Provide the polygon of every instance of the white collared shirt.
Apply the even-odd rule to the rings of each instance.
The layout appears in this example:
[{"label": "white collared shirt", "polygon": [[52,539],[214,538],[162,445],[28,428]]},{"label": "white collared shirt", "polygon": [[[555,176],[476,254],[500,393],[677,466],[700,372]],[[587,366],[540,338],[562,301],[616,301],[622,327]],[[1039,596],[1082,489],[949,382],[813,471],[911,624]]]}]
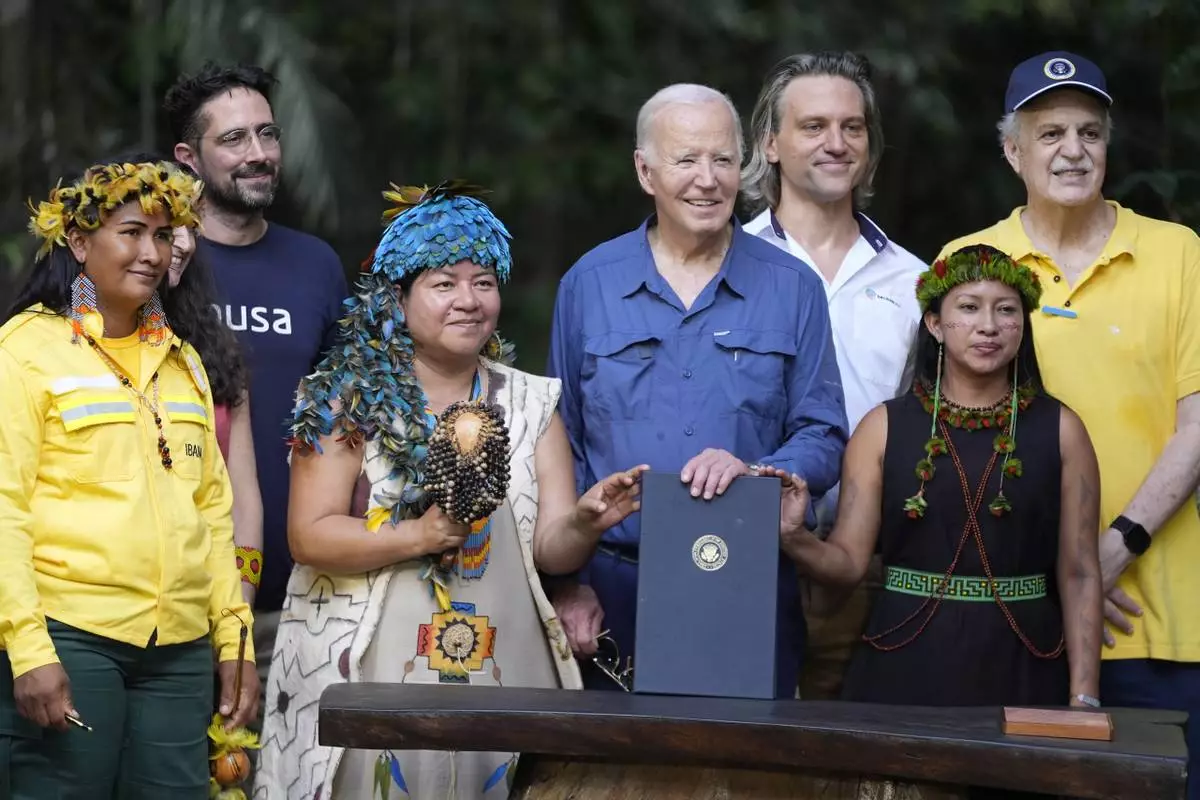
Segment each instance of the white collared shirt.
[{"label": "white collared shirt", "polygon": [[867,412],[882,402],[897,396],[908,381],[907,367],[920,316],[915,290],[916,279],[928,267],[920,259],[888,239],[876,224],[860,212],[855,215],[860,228],[860,236],[846,255],[832,282],[828,281],[799,243],[785,231],[771,212],[767,209],[743,226],[745,231],[771,242],[810,266],[821,279],[826,291],[837,360],[844,390],[848,420],[852,431]]},{"label": "white collared shirt", "polygon": [[[816,268],[814,261],[799,243],[787,232],[768,208],[743,227],[745,231],[773,243],[809,266],[823,283],[826,293],[837,362],[841,376],[851,434],[865,415],[878,404],[898,396],[911,379],[909,358],[921,316],[915,292],[917,277],[928,268],[920,259],[890,240],[868,216],[855,211],[861,234],[844,258],[832,283]],[[841,484],[833,488],[815,504],[820,535],[827,535],[835,519]]]}]

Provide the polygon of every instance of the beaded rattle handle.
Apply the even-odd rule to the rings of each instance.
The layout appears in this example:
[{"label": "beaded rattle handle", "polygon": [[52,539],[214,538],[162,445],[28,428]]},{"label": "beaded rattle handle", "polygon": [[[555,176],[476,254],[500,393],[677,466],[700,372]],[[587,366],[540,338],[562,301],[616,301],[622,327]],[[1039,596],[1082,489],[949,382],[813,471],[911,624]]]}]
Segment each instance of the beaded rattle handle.
[{"label": "beaded rattle handle", "polygon": [[[486,458],[488,454],[503,456],[507,451],[507,431],[502,417],[497,409],[475,401],[452,403],[435,422],[429,459],[433,462],[431,472],[434,479],[427,488],[434,500],[452,520],[473,522],[484,517],[493,509],[483,509],[470,502],[464,504],[460,496],[455,496],[452,474],[461,468],[460,458]],[[438,558],[439,568],[444,571],[452,569],[459,553],[458,548],[442,552]],[[507,485],[507,461],[503,465],[503,486]],[[491,486],[490,492],[502,491],[501,486]],[[490,436],[486,444],[480,441],[480,436]],[[484,472],[483,462],[478,462],[481,476]]]}]

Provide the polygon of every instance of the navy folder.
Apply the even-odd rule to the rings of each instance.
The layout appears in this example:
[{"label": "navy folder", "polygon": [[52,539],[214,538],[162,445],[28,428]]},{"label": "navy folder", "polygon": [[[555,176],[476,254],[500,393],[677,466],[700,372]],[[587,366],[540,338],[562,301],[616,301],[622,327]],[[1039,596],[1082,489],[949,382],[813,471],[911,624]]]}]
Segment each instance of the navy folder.
[{"label": "navy folder", "polygon": [[781,482],[776,478],[743,476],[735,479],[725,493],[708,501],[690,496],[690,486],[681,481],[678,473],[652,472],[643,474],[633,691],[643,693],[772,699],[776,692],[776,642]]}]

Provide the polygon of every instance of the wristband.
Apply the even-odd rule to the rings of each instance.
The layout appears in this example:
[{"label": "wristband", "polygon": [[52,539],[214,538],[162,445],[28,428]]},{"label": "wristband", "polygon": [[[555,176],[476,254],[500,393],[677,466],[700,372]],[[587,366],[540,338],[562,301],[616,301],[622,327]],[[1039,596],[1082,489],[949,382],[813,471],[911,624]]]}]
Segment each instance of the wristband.
[{"label": "wristband", "polygon": [[1100,700],[1094,697],[1084,694],[1074,694],[1074,699],[1092,708],[1100,708],[1101,704]]},{"label": "wristband", "polygon": [[263,558],[262,552],[257,549],[235,545],[235,563],[241,575],[241,580],[251,585],[257,589],[260,583],[262,570]]}]

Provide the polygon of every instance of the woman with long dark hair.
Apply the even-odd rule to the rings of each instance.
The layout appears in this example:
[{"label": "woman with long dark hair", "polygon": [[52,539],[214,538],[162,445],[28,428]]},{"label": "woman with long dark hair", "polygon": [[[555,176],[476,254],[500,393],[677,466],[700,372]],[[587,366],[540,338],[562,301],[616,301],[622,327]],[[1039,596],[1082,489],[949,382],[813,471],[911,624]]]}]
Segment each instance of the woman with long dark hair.
[{"label": "woman with long dark hair", "polygon": [[[172,329],[177,336],[195,348],[208,377],[214,403],[213,425],[220,453],[224,457],[233,491],[233,508],[235,563],[239,570],[243,597],[252,608],[262,573],[262,500],[258,481],[249,407],[248,374],[237,338],[214,312],[216,294],[211,270],[196,252],[197,233],[194,227],[182,225],[173,228],[170,265],[160,290],[165,302],[173,306]],[[125,164],[157,163],[166,160],[153,152],[135,151],[116,155],[109,162]],[[27,286],[12,305],[9,316],[27,307],[37,300],[22,296],[33,286]],[[191,168],[176,162],[171,162],[185,175],[198,180]],[[203,199],[201,195],[195,202],[197,216]]]},{"label": "woman with long dark hair", "polygon": [[195,335],[213,311],[185,284],[160,290],[170,262],[173,227],[195,226],[198,183],[169,163],[108,162],[88,168],[78,180],[58,187],[37,208],[30,229],[43,242],[30,274],[0,332],[0,562],[0,766],[14,798],[88,798],[164,796],[201,799],[209,796],[208,729],[213,707],[212,662],[216,650],[223,713],[232,729],[254,719],[259,697],[251,646],[239,668],[239,640],[252,621],[233,560],[230,483],[215,442],[211,385],[198,353],[179,334]]},{"label": "woman with long dark hair", "polygon": [[[916,342],[915,375],[911,391],[872,410],[857,429],[846,451],[837,524],[827,542],[803,533],[785,544],[816,582],[837,588],[860,582],[877,547],[885,568],[885,585],[847,675],[842,698],[866,702],[944,706],[1022,704],[1097,705],[1101,626],[1101,583],[1097,552],[1099,471],[1088,434],[1077,416],[1043,390],[1031,333],[1030,313],[1038,307],[1041,288],[1034,273],[990,246],[959,250],[925,271],[916,287],[925,322]],[[788,514],[801,511],[808,498],[793,478]]]},{"label": "woman with long dark hair", "polygon": [[166,281],[167,291],[181,291],[204,312],[188,316],[190,328],[178,331],[179,335],[195,347],[209,376],[214,402],[214,427],[220,451],[225,460],[233,490],[233,515],[236,562],[242,577],[242,595],[253,606],[262,571],[262,542],[263,508],[258,479],[251,423],[248,374],[236,336],[212,310],[215,294],[210,269],[196,250],[196,233],[185,225],[174,229],[171,260]]}]

